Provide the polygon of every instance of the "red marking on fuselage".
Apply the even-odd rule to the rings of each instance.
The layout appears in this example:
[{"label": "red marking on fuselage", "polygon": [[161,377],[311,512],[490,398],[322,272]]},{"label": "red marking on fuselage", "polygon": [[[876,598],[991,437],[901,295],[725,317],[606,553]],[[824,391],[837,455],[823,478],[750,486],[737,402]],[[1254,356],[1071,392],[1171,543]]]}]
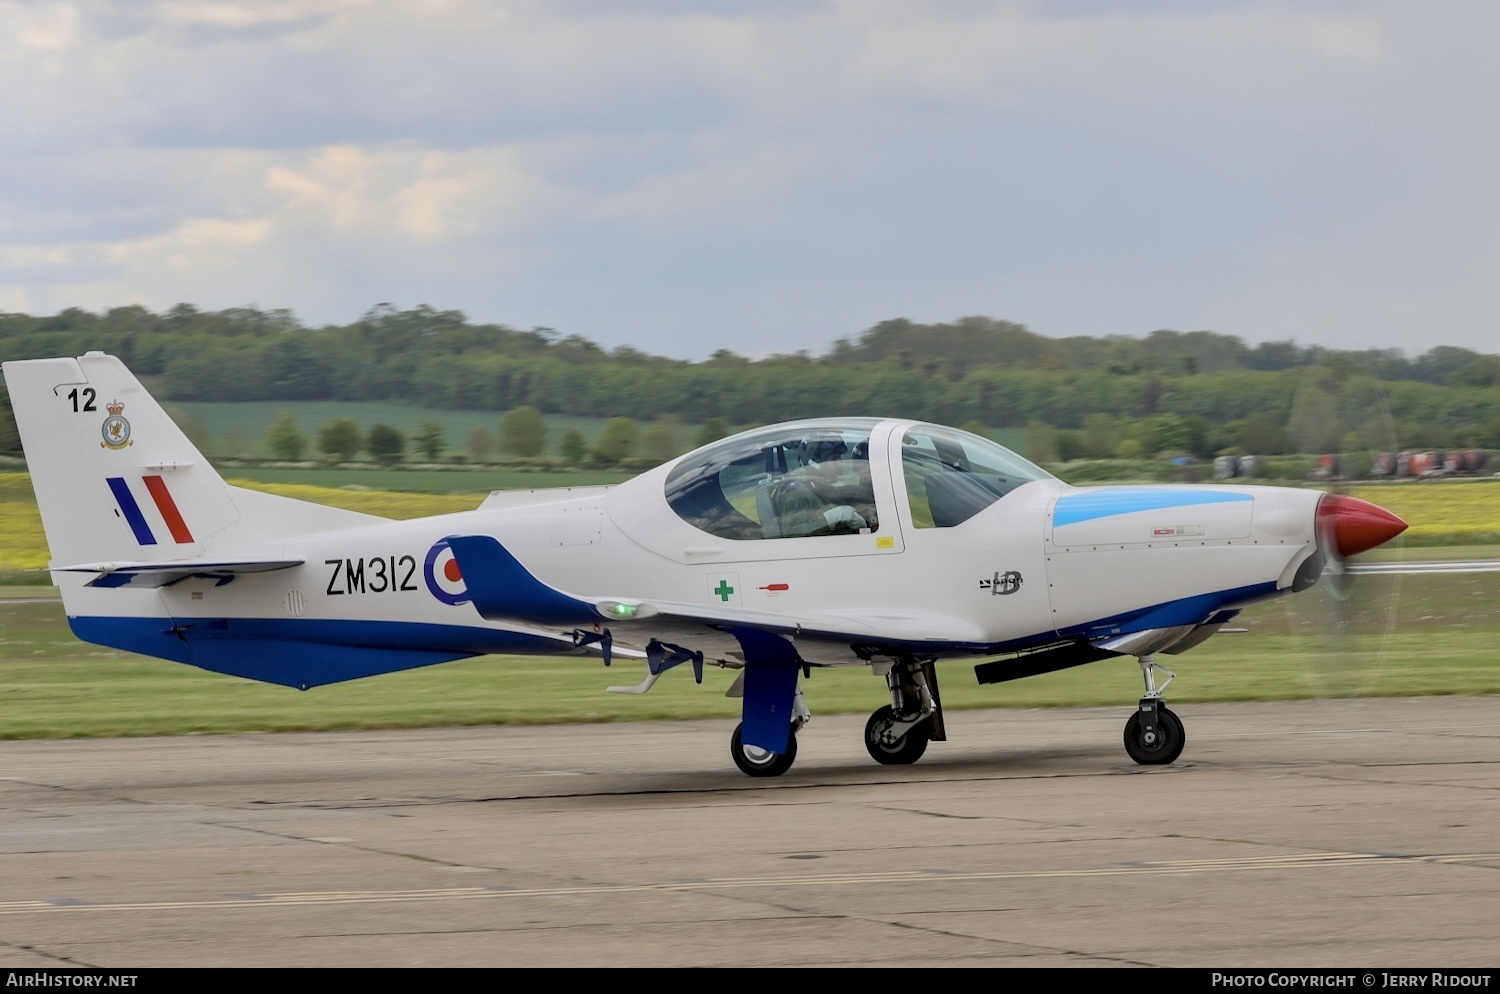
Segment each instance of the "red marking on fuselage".
[{"label": "red marking on fuselage", "polygon": [[170,531],[175,542],[182,544],[192,544],[194,539],[177,507],[163,478],[159,476],[144,476],[144,481],[147,488]]},{"label": "red marking on fuselage", "polygon": [[443,565],[443,572],[446,579],[450,582],[456,583],[462,580],[462,575],[456,559],[451,558]]},{"label": "red marking on fuselage", "polygon": [[785,591],[789,589],[789,584],[785,583],[775,583],[757,588],[761,590],[777,592],[781,591]]}]

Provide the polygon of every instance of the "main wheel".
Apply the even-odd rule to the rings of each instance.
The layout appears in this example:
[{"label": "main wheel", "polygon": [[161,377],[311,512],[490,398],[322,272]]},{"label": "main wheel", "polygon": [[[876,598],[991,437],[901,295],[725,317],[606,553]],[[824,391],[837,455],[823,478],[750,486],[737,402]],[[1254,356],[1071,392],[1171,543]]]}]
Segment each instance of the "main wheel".
[{"label": "main wheel", "polygon": [[1147,741],[1140,712],[1136,711],[1127,722],[1124,732],[1124,745],[1128,754],[1135,762],[1145,765],[1161,765],[1173,763],[1180,755],[1185,745],[1185,731],[1181,720],[1171,711],[1165,707],[1159,707],[1157,714],[1156,734],[1151,741]]},{"label": "main wheel", "polygon": [[731,742],[731,755],[736,766],[745,774],[754,777],[770,777],[782,775],[793,765],[797,754],[797,742],[795,734],[789,734],[786,751],[779,754],[751,745],[744,744],[742,740],[742,723],[735,727]]},{"label": "main wheel", "polygon": [[921,724],[909,729],[905,736],[893,743],[885,741],[884,734],[896,719],[894,709],[888,705],[875,711],[868,720],[865,730],[865,743],[870,756],[883,765],[908,765],[914,763],[925,753],[930,738]]}]

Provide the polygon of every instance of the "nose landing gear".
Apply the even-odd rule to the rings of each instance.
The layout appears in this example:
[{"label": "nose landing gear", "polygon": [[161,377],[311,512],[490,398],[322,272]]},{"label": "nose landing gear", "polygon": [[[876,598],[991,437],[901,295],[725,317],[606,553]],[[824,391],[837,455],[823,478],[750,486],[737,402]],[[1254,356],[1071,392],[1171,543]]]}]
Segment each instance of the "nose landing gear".
[{"label": "nose landing gear", "polygon": [[[1125,749],[1132,760],[1142,765],[1163,765],[1172,763],[1180,756],[1185,744],[1185,732],[1182,722],[1175,713],[1168,709],[1161,693],[1176,676],[1171,671],[1157,665],[1152,655],[1142,655],[1139,660],[1147,691],[1139,702],[1137,710],[1126,723],[1123,737]],[[1154,672],[1159,669],[1169,677],[1159,688],[1155,685]]]}]

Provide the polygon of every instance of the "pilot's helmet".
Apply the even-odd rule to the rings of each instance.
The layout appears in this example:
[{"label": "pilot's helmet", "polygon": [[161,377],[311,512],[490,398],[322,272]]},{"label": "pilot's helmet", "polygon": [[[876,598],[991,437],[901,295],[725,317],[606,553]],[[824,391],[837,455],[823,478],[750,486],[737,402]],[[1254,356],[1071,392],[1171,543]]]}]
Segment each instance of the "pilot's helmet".
[{"label": "pilot's helmet", "polygon": [[805,439],[803,443],[803,454],[804,462],[810,464],[819,464],[841,460],[849,448],[842,438],[837,436],[823,436]]}]

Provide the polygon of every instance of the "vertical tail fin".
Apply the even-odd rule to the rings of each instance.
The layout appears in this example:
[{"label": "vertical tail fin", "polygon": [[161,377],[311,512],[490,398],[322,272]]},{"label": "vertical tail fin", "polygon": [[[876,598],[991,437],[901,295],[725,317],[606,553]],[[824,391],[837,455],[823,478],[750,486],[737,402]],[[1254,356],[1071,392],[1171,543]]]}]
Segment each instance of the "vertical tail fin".
[{"label": "vertical tail fin", "polygon": [[90,560],[147,560],[200,556],[210,539],[237,521],[241,514],[221,477],[119,359],[98,352],[81,357],[5,362],[3,370],[54,565]]}]

